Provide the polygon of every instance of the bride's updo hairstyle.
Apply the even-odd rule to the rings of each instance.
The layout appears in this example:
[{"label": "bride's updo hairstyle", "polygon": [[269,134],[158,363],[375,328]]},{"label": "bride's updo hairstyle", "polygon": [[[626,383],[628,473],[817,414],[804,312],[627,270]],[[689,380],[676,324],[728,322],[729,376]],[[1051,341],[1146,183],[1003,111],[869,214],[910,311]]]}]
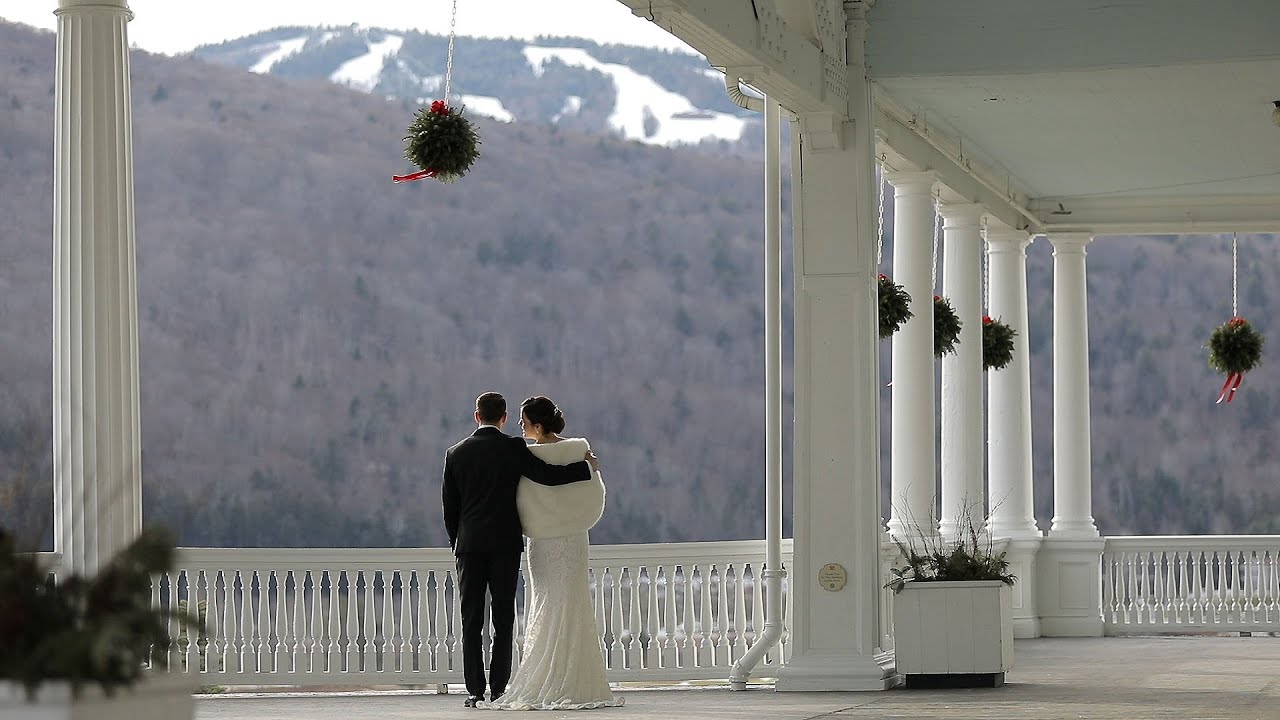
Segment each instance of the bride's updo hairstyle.
[{"label": "bride's updo hairstyle", "polygon": [[521,405],[521,412],[530,424],[541,425],[545,432],[558,434],[564,430],[565,421],[561,412],[551,400],[544,396],[535,396],[524,400]]}]

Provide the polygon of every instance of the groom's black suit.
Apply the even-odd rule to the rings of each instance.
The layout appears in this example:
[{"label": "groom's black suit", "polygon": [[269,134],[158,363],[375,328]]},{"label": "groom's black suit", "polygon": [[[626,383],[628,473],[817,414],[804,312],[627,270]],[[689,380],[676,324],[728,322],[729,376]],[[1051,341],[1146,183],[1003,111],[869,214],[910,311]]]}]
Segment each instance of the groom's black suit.
[{"label": "groom's black suit", "polygon": [[510,676],[516,585],[524,543],[516,503],[516,487],[521,475],[543,485],[562,485],[591,478],[590,466],[584,461],[562,466],[550,465],[533,455],[522,438],[511,437],[492,426],[483,426],[447,451],[444,468],[442,495],[445,525],[456,557],[462,625],[464,675],[469,696],[484,696],[486,682],[481,643],[484,620],[484,596],[487,588],[492,602],[493,642],[488,684],[494,696],[504,692]]}]

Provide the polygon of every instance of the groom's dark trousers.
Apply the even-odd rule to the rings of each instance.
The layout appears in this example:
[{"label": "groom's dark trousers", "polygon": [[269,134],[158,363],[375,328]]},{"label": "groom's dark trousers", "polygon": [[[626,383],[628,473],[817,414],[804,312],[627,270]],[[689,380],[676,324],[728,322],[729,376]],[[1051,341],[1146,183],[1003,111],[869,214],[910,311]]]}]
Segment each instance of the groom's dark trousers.
[{"label": "groom's dark trousers", "polygon": [[493,426],[483,426],[447,451],[443,472],[442,499],[445,524],[456,559],[462,631],[464,677],[469,696],[482,697],[486,690],[486,673],[483,665],[482,638],[485,593],[490,594],[493,640],[488,686],[493,696],[503,693],[510,678],[516,587],[524,543],[516,503],[516,488],[521,475],[543,485],[559,485],[590,479],[591,469],[585,461],[562,466],[549,465],[531,453],[522,438],[510,437]]}]

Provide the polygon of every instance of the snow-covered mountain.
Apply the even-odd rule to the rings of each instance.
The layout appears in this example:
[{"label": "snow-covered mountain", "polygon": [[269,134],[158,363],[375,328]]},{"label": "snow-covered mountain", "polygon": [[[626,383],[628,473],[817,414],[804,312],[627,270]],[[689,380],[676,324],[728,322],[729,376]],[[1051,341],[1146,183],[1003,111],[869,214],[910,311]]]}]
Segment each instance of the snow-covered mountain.
[{"label": "snow-covered mountain", "polygon": [[[646,144],[669,146],[711,142],[743,149],[757,145],[761,120],[733,104],[724,93],[724,75],[696,56],[629,46],[602,45],[575,38],[549,38],[539,41],[457,38],[449,92],[451,104],[461,103],[469,113],[507,122],[531,122],[617,135]],[[368,92],[422,104],[444,97],[448,38],[428,34],[351,26],[343,28],[286,27],[194,50],[195,55],[212,62],[285,77],[328,80]]]}]

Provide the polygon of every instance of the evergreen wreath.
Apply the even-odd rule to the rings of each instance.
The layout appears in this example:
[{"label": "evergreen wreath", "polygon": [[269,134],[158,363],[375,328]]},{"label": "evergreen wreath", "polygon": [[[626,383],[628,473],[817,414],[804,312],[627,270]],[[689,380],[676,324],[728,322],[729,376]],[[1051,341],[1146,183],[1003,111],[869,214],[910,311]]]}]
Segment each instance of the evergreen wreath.
[{"label": "evergreen wreath", "polygon": [[1264,338],[1247,320],[1239,316],[1235,316],[1215,328],[1206,344],[1209,351],[1208,363],[1214,369],[1227,376],[1219,395],[1217,402],[1231,402],[1243,379],[1243,374],[1257,367],[1261,361]]},{"label": "evergreen wreath", "polygon": [[899,330],[901,326],[913,316],[910,306],[911,297],[901,285],[894,283],[887,275],[882,274],[878,275],[878,331],[880,339],[886,339]]},{"label": "evergreen wreath", "polygon": [[1210,366],[1219,372],[1228,375],[1245,373],[1257,367],[1260,363],[1264,338],[1248,321],[1236,315],[1214,329],[1206,345],[1210,352],[1208,360]]},{"label": "evergreen wreath", "polygon": [[982,319],[982,346],[984,371],[992,369],[1001,370],[1013,360],[1014,340],[1017,334],[1014,328],[1003,322],[984,315]]},{"label": "evergreen wreath", "polygon": [[934,299],[934,357],[941,357],[946,354],[956,353],[956,346],[962,327],[962,323],[948,300],[935,294]]},{"label": "evergreen wreath", "polygon": [[430,177],[446,183],[454,182],[469,170],[479,155],[478,146],[480,142],[478,134],[468,119],[464,117],[461,109],[448,107],[444,101],[436,100],[427,108],[419,109],[413,121],[407,129],[405,157],[420,168],[419,172],[393,178],[393,182],[405,182]]}]

